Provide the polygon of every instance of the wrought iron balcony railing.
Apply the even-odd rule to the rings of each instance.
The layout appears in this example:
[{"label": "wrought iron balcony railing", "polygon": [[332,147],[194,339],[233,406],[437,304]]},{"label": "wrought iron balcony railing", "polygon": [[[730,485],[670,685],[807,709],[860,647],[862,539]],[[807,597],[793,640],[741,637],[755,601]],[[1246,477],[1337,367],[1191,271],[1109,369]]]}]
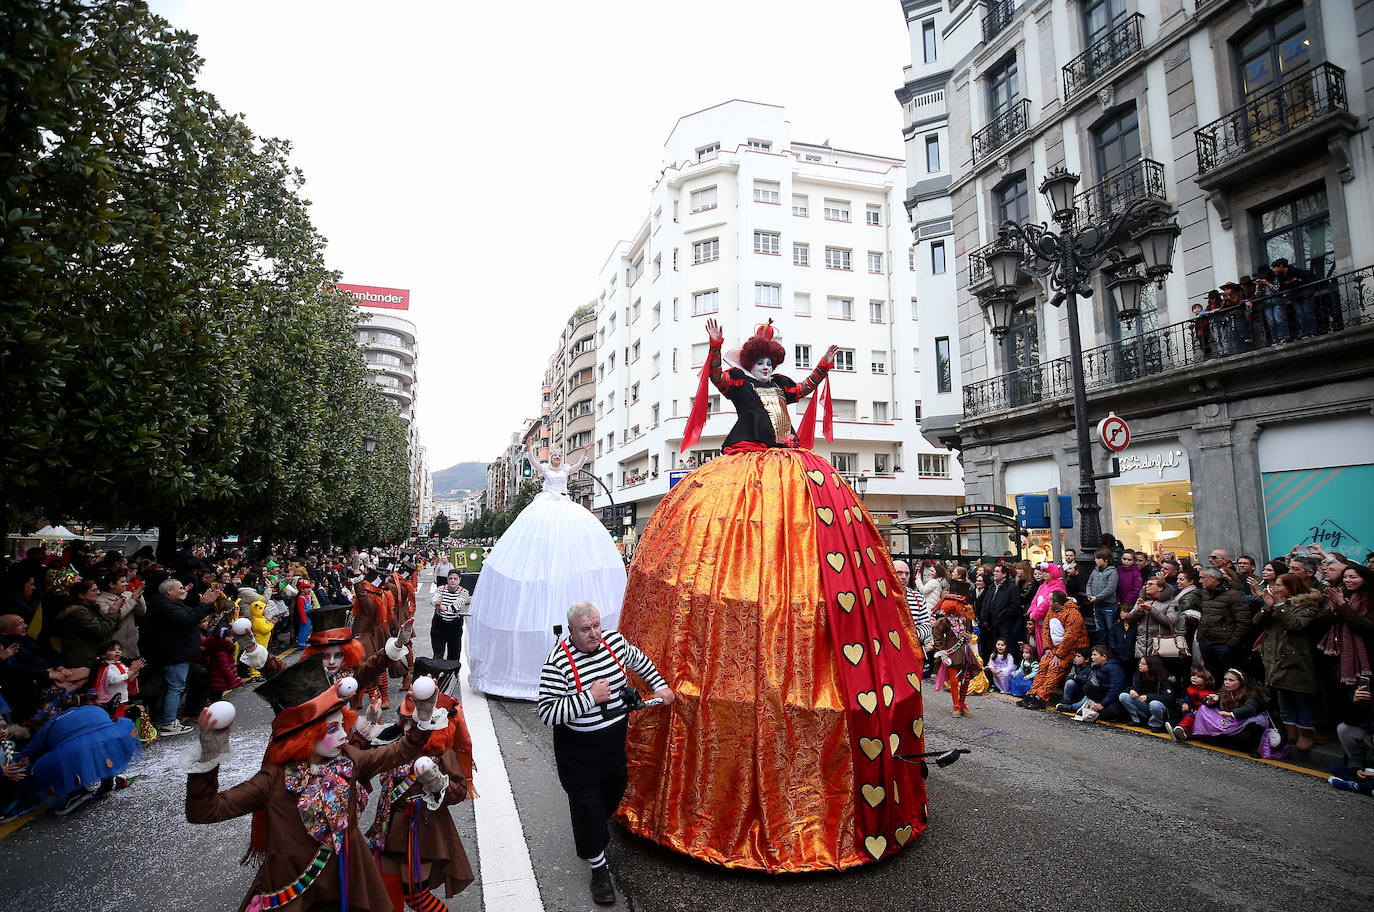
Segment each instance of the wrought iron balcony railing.
[{"label": "wrought iron balcony railing", "polygon": [[1291,76],[1274,89],[1252,98],[1242,107],[1195,131],[1199,175],[1218,168],[1300,129],[1305,125],[1333,112],[1348,112],[1344,70],[1329,63],[1322,63]]},{"label": "wrought iron balcony railing", "polygon": [[1140,12],[1124,18],[1106,33],[1094,41],[1084,52],[1062,67],[1065,101],[1070,100],[1085,90],[1099,78],[1143,50],[1141,26],[1144,16]]},{"label": "wrought iron balcony railing", "polygon": [[1015,11],[1014,0],[988,0],[987,7],[988,15],[982,19],[982,31],[984,43],[988,42],[1009,24]]},{"label": "wrought iron balcony railing", "polygon": [[1027,132],[1029,125],[1030,99],[1022,99],[1000,114],[985,127],[974,134],[972,141],[973,160],[976,163],[984,159],[1019,135]]},{"label": "wrought iron balcony railing", "polygon": [[[1351,272],[1313,281],[1230,308],[1204,313],[1198,317],[1139,334],[1082,352],[1082,365],[1086,390],[1093,391],[1131,383],[1147,377],[1176,373],[1203,364],[1215,364],[1242,354],[1310,336],[1324,336],[1374,324],[1374,265]],[[1072,399],[1071,360],[1059,358],[964,386],[964,418],[977,418],[1036,403]],[[1299,343],[1282,350],[1302,354],[1303,346]]]},{"label": "wrought iron balcony railing", "polygon": [[1080,218],[1087,222],[1103,223],[1123,213],[1135,201],[1141,199],[1152,199],[1167,203],[1167,195],[1163,167],[1160,163],[1149,159],[1141,159],[1075,196],[1074,202]]}]

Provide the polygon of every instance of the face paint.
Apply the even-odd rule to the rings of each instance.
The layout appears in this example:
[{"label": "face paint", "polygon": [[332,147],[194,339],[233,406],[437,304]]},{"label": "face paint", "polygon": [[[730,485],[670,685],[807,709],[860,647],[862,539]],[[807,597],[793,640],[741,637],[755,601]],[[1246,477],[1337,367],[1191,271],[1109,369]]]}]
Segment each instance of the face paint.
[{"label": "face paint", "polygon": [[750,369],[750,374],[757,379],[763,381],[767,380],[772,376],[774,366],[771,358],[765,357],[760,357],[753,365]]},{"label": "face paint", "polygon": [[342,713],[337,711],[326,718],[326,729],[323,738],[315,744],[313,750],[315,754],[325,758],[333,758],[338,756],[347,740],[348,734],[344,726]]},{"label": "face paint", "polygon": [[342,648],[337,646],[329,646],[321,653],[323,661],[324,668],[327,674],[332,676],[343,668],[344,657]]}]

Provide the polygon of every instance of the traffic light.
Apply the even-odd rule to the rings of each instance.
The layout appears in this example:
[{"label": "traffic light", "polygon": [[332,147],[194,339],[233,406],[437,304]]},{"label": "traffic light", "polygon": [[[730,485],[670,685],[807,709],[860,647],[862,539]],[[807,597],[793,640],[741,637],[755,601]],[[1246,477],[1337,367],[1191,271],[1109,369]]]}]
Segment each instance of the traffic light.
[{"label": "traffic light", "polygon": [[521,472],[522,477],[527,478],[533,478],[533,468],[528,459],[522,461]]}]

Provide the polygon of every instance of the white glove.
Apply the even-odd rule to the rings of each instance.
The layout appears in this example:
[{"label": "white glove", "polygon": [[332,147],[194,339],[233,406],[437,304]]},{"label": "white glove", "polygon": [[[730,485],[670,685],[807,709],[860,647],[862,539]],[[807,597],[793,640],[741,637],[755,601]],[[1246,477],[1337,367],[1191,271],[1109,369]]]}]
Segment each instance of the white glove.
[{"label": "white glove", "polygon": [[269,655],[266,648],[254,642],[250,648],[242,649],[239,655],[239,660],[249,667],[256,670],[260,670],[266,665]]}]

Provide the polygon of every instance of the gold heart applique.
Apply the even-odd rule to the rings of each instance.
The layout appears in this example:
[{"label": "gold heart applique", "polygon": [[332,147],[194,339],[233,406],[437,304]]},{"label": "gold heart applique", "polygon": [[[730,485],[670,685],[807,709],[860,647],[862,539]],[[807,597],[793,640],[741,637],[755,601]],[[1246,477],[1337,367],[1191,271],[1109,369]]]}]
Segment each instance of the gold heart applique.
[{"label": "gold heart applique", "polygon": [[829,552],[826,557],[827,561],[834,571],[838,573],[843,570],[845,563],[845,555],[841,552]]},{"label": "gold heart applique", "polygon": [[840,489],[842,485],[842,482],[839,475],[836,473],[831,473],[831,477],[834,483],[835,489]]},{"label": "gold heart applique", "polygon": [[872,604],[872,595],[871,590],[867,587],[863,588],[864,602],[866,607]]},{"label": "gold heart applique", "polygon": [[889,707],[891,706],[895,697],[895,689],[889,684],[883,684],[883,697],[885,705]]},{"label": "gold heart applique", "polygon": [[898,844],[903,846],[911,839],[913,832],[913,827],[909,824],[897,829],[894,834]]},{"label": "gold heart applique", "polygon": [[895,804],[900,804],[900,796],[898,790],[897,782],[894,779],[891,783],[892,789],[892,796]]},{"label": "gold heart applique", "polygon": [[827,526],[833,525],[835,514],[832,508],[828,507],[822,507],[817,509],[817,517]]},{"label": "gold heart applique", "polygon": [[874,860],[880,860],[886,849],[888,844],[885,836],[870,836],[865,838],[864,842],[865,848]]},{"label": "gold heart applique", "polygon": [[857,643],[851,643],[843,646],[843,652],[845,656],[852,664],[857,666],[863,660],[864,650],[863,644]]},{"label": "gold heart applique", "polygon": [[889,639],[895,648],[900,649],[900,639],[898,631],[892,629],[888,634]]},{"label": "gold heart applique", "polygon": [[852,517],[849,509],[847,508],[843,510],[843,515],[845,520],[847,524],[852,524]]},{"label": "gold heart applique", "polygon": [[872,641],[873,647],[873,652],[875,656],[878,655],[881,649],[881,643],[878,639],[874,638]]},{"label": "gold heart applique", "polygon": [[876,564],[876,559],[874,549],[870,546],[866,546],[865,552],[870,562]]},{"label": "gold heart applique", "polygon": [[888,594],[886,582],[884,579],[879,579],[876,584],[876,586],[882,596],[886,598]]},{"label": "gold heart applique", "polygon": [[917,738],[921,738],[923,735],[923,728],[924,726],[923,719],[915,719],[912,724],[912,729],[913,733]]},{"label": "gold heart applique", "polygon": [[870,714],[875,713],[877,706],[877,695],[875,691],[865,691],[857,694],[857,702],[864,710]]},{"label": "gold heart applique", "polygon": [[871,807],[875,808],[883,802],[886,793],[884,788],[880,786],[876,786],[864,783],[860,789],[865,800]]},{"label": "gold heart applique", "polygon": [[851,613],[854,607],[857,599],[856,594],[850,591],[844,591],[837,594],[837,602],[844,612]]},{"label": "gold heart applique", "polygon": [[895,757],[898,752],[900,744],[900,738],[899,734],[894,732],[889,735],[888,742],[889,740],[890,753]]},{"label": "gold heart applique", "polygon": [[882,742],[877,738],[860,737],[859,742],[860,749],[870,761],[876,760],[882,749]]},{"label": "gold heart applique", "polygon": [[921,678],[919,673],[913,672],[906,675],[908,681],[916,692],[921,692]]},{"label": "gold heart applique", "polygon": [[862,565],[862,557],[859,551],[857,549],[853,551],[853,554],[856,570],[860,569]]},{"label": "gold heart applique", "polygon": [[813,482],[819,486],[823,485],[824,481],[824,473],[819,470],[809,470],[806,474]]}]

